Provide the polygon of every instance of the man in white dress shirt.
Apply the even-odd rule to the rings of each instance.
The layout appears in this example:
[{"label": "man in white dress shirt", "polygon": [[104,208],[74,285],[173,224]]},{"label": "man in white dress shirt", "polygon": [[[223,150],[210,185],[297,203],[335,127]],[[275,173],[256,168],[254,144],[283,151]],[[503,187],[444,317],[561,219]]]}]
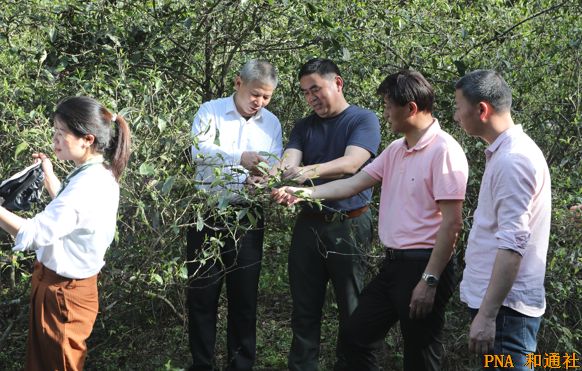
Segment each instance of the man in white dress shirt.
[{"label": "man in white dress shirt", "polygon": [[526,370],[526,354],[535,353],[537,332],[546,306],[544,284],[545,268],[551,220],[551,183],[549,171],[543,153],[519,125],[514,124],[510,112],[512,100],[510,88],[499,74],[490,70],[478,70],[466,75],[457,82],[455,95],[456,105],[455,119],[468,134],[479,137],[487,142],[486,164],[465,257],[466,264],[461,285],[461,300],[467,304],[473,317],[469,335],[469,349],[479,354],[491,353],[504,355],[515,369]]},{"label": "man in white dress shirt", "polygon": [[[240,222],[247,229],[244,233],[232,235],[228,221],[207,216],[204,227],[200,230],[195,225],[189,229],[187,236],[187,247],[189,286],[187,295],[189,314],[189,337],[193,363],[191,370],[216,370],[214,355],[218,303],[223,280],[226,280],[228,305],[227,346],[227,370],[251,370],[255,361],[257,292],[261,266],[264,226],[261,210],[245,200],[243,189],[247,177],[260,173],[257,167],[262,163],[272,165],[282,154],[281,126],[276,116],[264,108],[270,101],[277,84],[276,70],[269,62],[258,60],[251,60],[244,65],[235,80],[235,93],[229,97],[216,99],[205,103],[198,110],[192,126],[192,132],[196,139],[192,149],[193,159],[197,166],[196,171],[197,189],[207,193],[208,202],[217,202],[218,208],[228,205],[241,215],[249,209],[248,214],[259,215],[257,219],[243,216]],[[220,240],[219,249],[213,241]]]}]

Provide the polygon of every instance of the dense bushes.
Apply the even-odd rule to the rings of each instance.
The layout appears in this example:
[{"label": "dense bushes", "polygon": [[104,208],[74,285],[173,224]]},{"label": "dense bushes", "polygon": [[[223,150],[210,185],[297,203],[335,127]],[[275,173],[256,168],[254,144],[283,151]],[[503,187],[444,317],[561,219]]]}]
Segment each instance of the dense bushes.
[{"label": "dense bushes", "polygon": [[[101,313],[90,341],[89,369],[159,369],[185,366],[189,363],[184,326],[184,230],[210,205],[193,191],[192,166],[188,158],[190,124],[200,102],[230,93],[234,74],[243,61],[255,57],[270,59],[278,68],[282,79],[269,109],[280,117],[286,133],[307,110],[297,89],[296,72],[301,62],[314,55],[334,58],[343,70],[349,102],[380,111],[380,101],[374,93],[383,76],[397,68],[408,67],[423,71],[437,90],[437,118],[464,146],[472,169],[465,211],[465,232],[469,230],[484,162],[484,144],[463,134],[452,119],[454,81],[466,71],[478,68],[496,68],[506,77],[514,92],[514,117],[538,143],[548,158],[553,178],[554,212],[547,280],[548,310],[540,335],[540,352],[581,352],[582,240],[580,223],[567,210],[567,206],[582,202],[581,126],[582,40],[581,10],[576,1],[458,1],[419,1],[404,2],[215,0],[201,1],[59,1],[37,0],[33,2],[8,1],[3,4],[0,19],[0,174],[3,178],[27,164],[32,151],[50,152],[50,114],[59,100],[68,95],[90,94],[128,118],[135,136],[132,160],[123,183],[118,235],[107,256],[107,264],[101,275]],[[252,195],[270,210],[261,292],[259,340],[259,367],[283,369],[290,340],[290,308],[285,263],[292,212],[269,204],[266,194]],[[31,255],[10,253],[11,238],[0,233],[0,364],[2,369],[17,369],[23,358]],[[466,369],[479,362],[466,351],[467,318],[457,296],[448,313],[447,369]],[[331,303],[326,309],[322,348],[322,369],[330,368],[335,340],[335,309]],[[388,370],[399,359],[401,346],[397,333],[388,337],[384,357]],[[70,168],[58,163],[57,170],[63,177]],[[457,251],[462,261],[464,237]],[[383,144],[395,138],[384,132]]]}]

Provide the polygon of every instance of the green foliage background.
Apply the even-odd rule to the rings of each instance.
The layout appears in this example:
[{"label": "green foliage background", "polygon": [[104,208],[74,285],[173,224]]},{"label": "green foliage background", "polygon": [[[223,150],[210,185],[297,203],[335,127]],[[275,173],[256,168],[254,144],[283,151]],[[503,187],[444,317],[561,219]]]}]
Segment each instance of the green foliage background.
[{"label": "green foliage background", "polygon": [[[192,182],[193,169],[188,157],[190,124],[199,105],[206,100],[231,94],[235,72],[248,58],[267,58],[278,67],[281,82],[268,109],[278,115],[287,134],[295,120],[308,113],[295,79],[299,65],[313,55],[335,59],[343,72],[348,102],[375,110],[381,118],[381,104],[374,91],[383,77],[399,68],[414,68],[425,74],[437,91],[437,118],[465,147],[471,168],[464,233],[457,250],[461,262],[483,168],[483,142],[466,136],[452,120],[454,82],[467,71],[479,68],[494,68],[502,73],[514,91],[514,119],[524,127],[546,154],[553,178],[554,212],[546,285],[548,308],[539,336],[539,352],[582,352],[582,269],[581,223],[566,208],[582,201],[581,159],[582,5],[579,1],[523,0],[458,1],[428,0],[393,1],[299,0],[149,0],[139,1],[3,0],[0,13],[0,176],[4,178],[29,163],[32,151],[51,153],[50,116],[58,100],[70,95],[92,95],[127,118],[134,133],[133,156],[123,179],[117,238],[108,253],[100,279],[101,311],[90,340],[86,369],[175,369],[189,366],[183,288],[187,279],[184,267],[185,228],[209,208],[209,203],[194,192]],[[290,342],[290,300],[287,283],[286,256],[294,213],[271,204],[265,194],[251,196],[268,206],[269,213],[260,290],[257,369],[284,369]],[[0,369],[17,370],[23,363],[27,326],[29,278],[33,257],[29,254],[12,254],[10,236],[0,233]],[[467,354],[468,315],[456,295],[447,314],[445,370],[475,369],[480,360]],[[336,309],[330,299],[325,309],[322,333],[321,369],[330,370],[334,360]],[[382,357],[386,370],[400,369],[402,342],[396,329],[388,335]],[[217,348],[218,362],[223,361],[225,313],[222,309]],[[54,163],[61,177],[71,169],[67,164]],[[395,138],[384,129],[383,146]]]}]

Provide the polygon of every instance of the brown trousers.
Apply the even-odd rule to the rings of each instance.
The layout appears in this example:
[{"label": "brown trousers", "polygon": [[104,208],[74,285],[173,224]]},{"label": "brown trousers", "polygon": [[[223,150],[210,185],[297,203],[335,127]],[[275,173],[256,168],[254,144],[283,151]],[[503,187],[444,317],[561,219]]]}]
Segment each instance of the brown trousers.
[{"label": "brown trousers", "polygon": [[40,263],[36,261],[32,278],[32,287],[25,371],[82,370],[87,352],[86,341],[92,330],[97,315],[98,309],[97,275],[84,279],[78,280],[66,278],[45,267]]}]

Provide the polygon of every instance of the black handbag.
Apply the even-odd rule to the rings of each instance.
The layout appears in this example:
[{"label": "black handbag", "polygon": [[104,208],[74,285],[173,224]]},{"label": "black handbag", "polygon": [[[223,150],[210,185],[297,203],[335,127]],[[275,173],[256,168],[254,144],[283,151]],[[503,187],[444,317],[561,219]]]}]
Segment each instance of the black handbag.
[{"label": "black handbag", "polygon": [[30,209],[32,203],[39,202],[43,187],[44,175],[40,162],[30,166],[14,175],[0,184],[0,205],[11,211],[26,210]]}]

